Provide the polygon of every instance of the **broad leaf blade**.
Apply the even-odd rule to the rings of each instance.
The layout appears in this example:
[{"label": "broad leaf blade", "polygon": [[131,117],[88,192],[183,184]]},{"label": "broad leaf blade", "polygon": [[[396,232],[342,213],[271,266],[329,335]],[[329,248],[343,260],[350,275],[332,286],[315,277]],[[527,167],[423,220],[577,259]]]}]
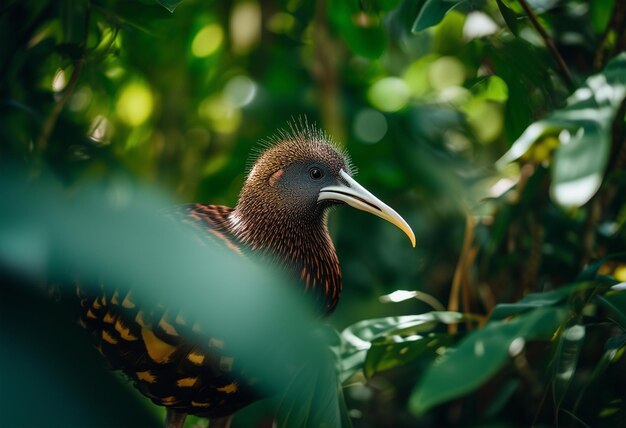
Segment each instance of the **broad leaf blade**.
[{"label": "broad leaf blade", "polygon": [[364,374],[368,378],[379,372],[389,370],[410,363],[423,356],[428,355],[432,357],[436,356],[439,349],[446,347],[453,343],[453,336],[446,333],[431,333],[425,336],[417,335],[413,335],[406,337],[395,336],[386,338],[381,338],[372,342],[372,345],[367,354],[364,365]]},{"label": "broad leaf blade", "polygon": [[420,414],[437,405],[468,393],[483,385],[509,361],[509,349],[514,340],[519,339],[525,340],[550,339],[566,315],[566,310],[558,307],[548,307],[534,310],[519,316],[509,322],[499,321],[490,322],[486,327],[467,336],[456,349],[450,351],[428,369],[412,394],[409,404],[413,413]]},{"label": "broad leaf blade", "polygon": [[569,98],[567,107],[556,111],[547,118],[531,124],[497,163],[501,166],[522,156],[538,141],[547,136],[557,136],[561,143],[555,152],[552,173],[551,196],[559,204],[565,206],[582,206],[598,191],[608,161],[611,139],[611,127],[615,116],[626,96],[626,53],[622,53],[612,60],[602,72],[587,79],[586,83]]}]

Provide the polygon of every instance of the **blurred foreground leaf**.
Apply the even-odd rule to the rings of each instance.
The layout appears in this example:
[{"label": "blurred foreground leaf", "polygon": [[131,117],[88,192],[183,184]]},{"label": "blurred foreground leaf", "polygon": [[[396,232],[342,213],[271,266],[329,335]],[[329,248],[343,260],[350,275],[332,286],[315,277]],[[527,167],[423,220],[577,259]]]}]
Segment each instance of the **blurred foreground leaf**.
[{"label": "blurred foreground leaf", "polygon": [[[323,380],[308,376],[290,385],[292,392],[302,388],[303,394],[314,394],[313,403],[295,402],[291,414],[298,412],[298,419],[314,413],[319,420],[336,420],[337,403],[336,380],[320,390],[317,386],[331,382],[334,364],[328,357],[327,345],[314,336],[308,310],[285,281],[255,263],[232,252],[200,241],[198,232],[163,215],[163,209],[173,203],[155,191],[124,180],[114,180],[107,185],[88,185],[71,196],[48,175],[25,184],[22,175],[3,164],[3,174],[0,178],[0,273],[4,279],[11,278],[18,290],[33,291],[32,285],[52,281],[73,293],[75,276],[100,279],[95,283],[120,290],[131,288],[138,304],[147,307],[160,303],[176,308],[198,322],[204,331],[227,342],[235,357],[250,374],[260,379],[260,394],[265,395],[281,392],[301,367],[327,375]],[[19,395],[23,384],[52,382],[76,395],[93,386],[71,379],[41,378],[32,370],[10,384],[3,382],[2,413],[21,408],[15,402],[28,402],[39,398]],[[29,349],[12,348],[12,352],[4,354],[3,367],[19,367],[23,358],[46,359],[50,349],[46,342],[29,344]],[[51,418],[70,411],[73,405],[69,402]],[[10,326],[21,323],[18,318],[2,321]],[[63,420],[47,420],[46,425],[58,426]],[[336,391],[331,395],[319,398],[315,394]],[[51,322],[43,312],[39,323]],[[83,349],[91,349],[87,339]],[[25,330],[23,337],[32,336]]]}]

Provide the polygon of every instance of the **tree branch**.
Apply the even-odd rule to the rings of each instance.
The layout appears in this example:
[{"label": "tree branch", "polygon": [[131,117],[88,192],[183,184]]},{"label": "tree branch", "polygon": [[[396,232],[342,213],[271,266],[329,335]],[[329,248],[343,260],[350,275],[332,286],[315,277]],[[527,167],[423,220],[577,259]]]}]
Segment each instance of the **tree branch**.
[{"label": "tree branch", "polygon": [[574,84],[572,76],[566,64],[557,49],[552,39],[543,27],[542,27],[533,11],[525,0],[517,0],[526,13],[531,23],[543,40],[547,48],[557,65],[562,77],[569,89],[574,89]]}]

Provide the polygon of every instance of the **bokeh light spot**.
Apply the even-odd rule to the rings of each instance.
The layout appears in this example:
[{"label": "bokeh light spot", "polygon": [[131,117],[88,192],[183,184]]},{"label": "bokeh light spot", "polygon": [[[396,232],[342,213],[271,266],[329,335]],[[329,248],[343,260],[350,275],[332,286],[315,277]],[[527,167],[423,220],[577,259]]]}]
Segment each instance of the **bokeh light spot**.
[{"label": "bokeh light spot", "polygon": [[224,34],[221,26],[217,24],[209,24],[200,29],[194,38],[191,47],[193,55],[200,58],[209,56],[215,53],[219,49],[223,42]]},{"label": "bokeh light spot", "polygon": [[478,142],[485,144],[491,143],[502,135],[503,127],[504,115],[502,110],[503,108],[501,104],[489,100],[473,99],[463,108],[466,114],[467,120],[473,130]]},{"label": "bokeh light spot", "polygon": [[267,28],[272,32],[279,34],[286,34],[293,30],[295,26],[296,22],[295,18],[290,14],[282,12],[279,12],[272,15],[267,22]]},{"label": "bokeh light spot", "polygon": [[67,83],[66,72],[62,69],[58,69],[54,76],[52,80],[52,88],[54,92],[60,92],[66,87]]},{"label": "bokeh light spot", "polygon": [[92,89],[88,86],[84,85],[77,89],[72,96],[69,101],[68,105],[69,109],[76,112],[83,110],[88,107],[92,100],[93,94]]},{"label": "bokeh light spot", "polygon": [[363,109],[357,113],[353,124],[354,134],[361,140],[366,143],[375,143],[381,140],[386,134],[388,130],[388,125],[387,120],[383,114],[378,111],[371,109]]},{"label": "bokeh light spot", "polygon": [[468,14],[463,29],[463,36],[466,41],[491,35],[497,32],[501,28],[486,14],[479,11],[473,11]]},{"label": "bokeh light spot", "polygon": [[368,91],[368,99],[373,106],[382,111],[391,112],[397,111],[406,106],[410,98],[410,91],[408,86],[402,79],[394,77],[388,77],[380,80],[373,84]]},{"label": "bokeh light spot", "polygon": [[154,105],[153,97],[148,87],[141,83],[130,83],[123,88],[116,104],[116,110],[120,120],[130,126],[138,126],[142,124],[149,118],[152,113]]},{"label": "bokeh light spot", "polygon": [[112,131],[110,121],[105,117],[101,115],[97,115],[92,121],[90,126],[90,130],[88,135],[91,140],[95,143],[99,145],[105,145],[110,143]]},{"label": "bokeh light spot", "polygon": [[258,3],[250,1],[246,1],[238,3],[233,7],[230,19],[230,32],[233,50],[238,53],[246,53],[261,39],[261,9]]},{"label": "bokeh light spot", "polygon": [[433,88],[439,90],[452,86],[461,86],[465,80],[465,71],[463,63],[457,58],[449,56],[445,56],[440,58],[431,64],[429,70],[429,80]]},{"label": "bokeh light spot", "polygon": [[212,96],[206,99],[201,102],[198,109],[199,116],[207,120],[213,129],[218,132],[226,134],[234,132],[240,125],[242,117],[240,109],[227,102],[221,97]]},{"label": "bokeh light spot", "polygon": [[241,75],[242,76],[236,76],[229,80],[224,89],[224,99],[235,107],[242,107],[249,104],[255,97],[257,90],[257,85],[249,77]]}]

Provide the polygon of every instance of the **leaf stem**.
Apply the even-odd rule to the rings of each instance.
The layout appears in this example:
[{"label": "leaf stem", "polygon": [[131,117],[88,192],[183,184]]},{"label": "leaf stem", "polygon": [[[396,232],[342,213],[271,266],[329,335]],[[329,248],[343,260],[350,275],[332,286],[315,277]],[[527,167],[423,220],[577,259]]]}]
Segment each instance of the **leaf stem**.
[{"label": "leaf stem", "polygon": [[525,0],[518,0],[519,3],[524,10],[534,28],[538,32],[556,63],[560,71],[562,77],[569,89],[574,89],[574,84],[572,76],[565,62],[556,47],[552,39],[539,22],[534,12]]}]

